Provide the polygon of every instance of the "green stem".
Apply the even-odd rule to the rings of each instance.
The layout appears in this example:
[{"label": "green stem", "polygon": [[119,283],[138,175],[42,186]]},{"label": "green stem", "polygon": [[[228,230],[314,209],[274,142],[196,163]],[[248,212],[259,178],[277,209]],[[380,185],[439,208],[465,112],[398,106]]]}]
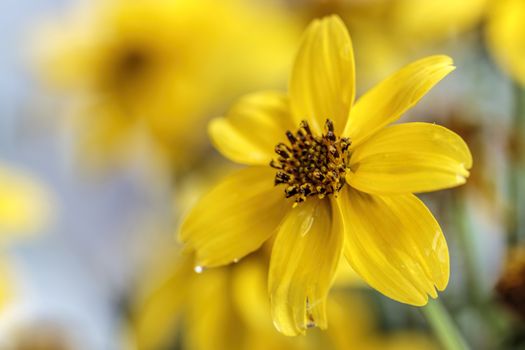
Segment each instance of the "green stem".
[{"label": "green stem", "polygon": [[421,309],[429,324],[433,330],[436,336],[442,344],[445,350],[465,350],[469,348],[466,342],[452,320],[445,308],[438,299],[434,300],[431,299],[426,306]]},{"label": "green stem", "polygon": [[488,328],[492,333],[492,339],[500,339],[507,332],[505,321],[490,302],[491,296],[491,291],[487,289],[482,280],[483,275],[481,257],[476,247],[476,238],[474,229],[472,226],[472,219],[469,215],[465,194],[459,191],[453,198],[453,215],[455,215],[457,230],[457,236],[462,249],[463,255],[465,260],[467,285],[467,296],[471,308],[475,310],[486,324]]},{"label": "green stem", "polygon": [[513,221],[511,226],[512,240],[513,244],[525,243],[525,216],[521,214],[525,211],[525,142],[525,88],[515,83],[515,102],[514,123],[513,128],[515,144],[513,162],[511,168],[510,189],[510,193],[513,206]]},{"label": "green stem", "polygon": [[453,201],[453,214],[455,217],[455,224],[457,228],[457,236],[462,249],[464,253],[465,263],[467,274],[468,291],[470,294],[470,298],[476,303],[482,302],[483,298],[483,286],[480,280],[481,274],[481,263],[479,260],[479,255],[476,248],[476,239],[471,223],[465,198],[465,193],[458,192],[452,199]]}]

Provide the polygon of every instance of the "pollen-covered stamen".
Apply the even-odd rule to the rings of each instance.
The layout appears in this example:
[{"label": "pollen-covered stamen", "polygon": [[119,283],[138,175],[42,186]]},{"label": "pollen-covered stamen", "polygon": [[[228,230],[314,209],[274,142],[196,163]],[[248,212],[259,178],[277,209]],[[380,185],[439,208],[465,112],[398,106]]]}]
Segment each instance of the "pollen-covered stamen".
[{"label": "pollen-covered stamen", "polygon": [[303,121],[295,134],[289,131],[285,133],[290,144],[280,143],[275,147],[275,151],[279,157],[271,161],[270,166],[278,170],[275,177],[275,185],[285,184],[285,194],[287,198],[295,196],[295,203],[303,202],[309,196],[316,196],[320,198],[336,193],[343,187],[349,154],[348,149],[351,143],[348,138],[339,138],[335,135],[332,121],[328,119],[325,124],[325,133],[320,136],[314,136],[307,122]]}]

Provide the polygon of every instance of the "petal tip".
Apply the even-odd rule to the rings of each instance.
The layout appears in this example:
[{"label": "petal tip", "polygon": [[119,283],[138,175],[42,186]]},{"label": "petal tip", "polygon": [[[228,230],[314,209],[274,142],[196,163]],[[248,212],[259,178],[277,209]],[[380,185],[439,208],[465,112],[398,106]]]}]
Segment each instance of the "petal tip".
[{"label": "petal tip", "polygon": [[439,54],[441,55],[437,55],[429,56],[428,59],[431,60],[436,61],[436,64],[438,61],[442,61],[440,62],[445,65],[453,66],[454,61],[453,61],[452,57],[448,56],[449,55]]},{"label": "petal tip", "polygon": [[409,302],[406,303],[417,307],[423,307],[428,304],[429,299],[429,295],[425,293],[426,294],[422,294],[420,298],[415,299]]},{"label": "petal tip", "polygon": [[281,324],[281,320],[273,314],[273,310],[272,309],[272,314],[273,324],[276,330],[283,335],[290,337],[294,337],[300,335],[305,335],[306,333],[306,328],[297,327],[296,325],[290,325],[288,326]]},{"label": "petal tip", "polygon": [[344,22],[341,17],[337,14],[332,14],[323,18],[324,21],[327,22],[331,22],[339,24],[344,26]]},{"label": "petal tip", "polygon": [[216,138],[220,132],[218,129],[220,128],[220,124],[224,122],[224,117],[217,117],[209,121],[206,131],[213,145],[216,147]]},{"label": "petal tip", "polygon": [[448,286],[450,274],[447,272],[443,280],[435,284],[435,286],[439,292],[443,292],[447,287]]}]

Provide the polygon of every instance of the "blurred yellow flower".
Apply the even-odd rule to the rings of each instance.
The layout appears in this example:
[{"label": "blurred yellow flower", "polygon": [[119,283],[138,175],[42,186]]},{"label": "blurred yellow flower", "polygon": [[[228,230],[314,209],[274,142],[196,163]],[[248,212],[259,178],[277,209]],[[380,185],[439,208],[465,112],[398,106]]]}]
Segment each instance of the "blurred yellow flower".
[{"label": "blurred yellow flower", "polygon": [[28,234],[32,234],[45,227],[49,222],[52,217],[52,211],[53,207],[51,195],[42,184],[39,183],[33,178],[21,171],[0,163],[0,237],[18,236]]},{"label": "blurred yellow flower", "polygon": [[489,0],[465,0],[461,1],[449,0],[428,0],[424,1],[416,0],[396,0],[392,10],[392,21],[397,27],[398,32],[408,38],[414,39],[421,43],[428,41],[437,41],[456,37],[463,32],[475,28],[483,18]]},{"label": "blurred yellow flower", "polygon": [[80,143],[86,152],[82,160],[99,162],[137,156],[132,148],[142,141],[179,166],[194,159],[206,142],[204,128],[207,115],[240,92],[255,86],[279,84],[283,73],[289,67],[291,42],[296,38],[294,22],[286,21],[275,6],[255,4],[234,0],[217,2],[209,0],[180,0],[127,1],[118,0],[98,2],[87,9],[83,7],[71,23],[42,30],[38,37],[41,50],[43,70],[48,80],[72,92],[75,102],[74,113],[80,116],[78,123]]},{"label": "blurred yellow flower", "polygon": [[[52,196],[46,188],[34,178],[28,174],[4,163],[0,163],[0,243],[3,249],[5,244],[25,236],[37,234],[49,224],[53,216],[53,206]],[[0,310],[14,297],[12,269],[2,250],[0,253]]]},{"label": "blurred yellow flower", "polygon": [[487,20],[486,31],[487,43],[492,53],[497,61],[505,71],[511,75],[514,79],[522,85],[525,85],[525,2],[521,0],[499,0],[492,3]]},{"label": "blurred yellow flower", "polygon": [[[267,240],[274,239],[269,274],[269,290],[274,323],[283,334],[296,335],[313,326],[327,328],[326,299],[342,253],[356,272],[371,286],[395,300],[414,305],[425,305],[429,296],[437,297],[436,289],[443,290],[448,283],[449,273],[448,249],[439,225],[424,204],[411,193],[432,191],[464,184],[473,161],[469,149],[461,138],[449,130],[434,124],[414,123],[388,126],[414,105],[438,82],[454,69],[451,58],[444,56],[433,56],[416,61],[397,72],[364,95],[354,104],[354,64],[351,40],[345,26],[338,17],[332,16],[313,22],[306,31],[294,64],[289,86],[289,93],[265,92],[250,95],[240,100],[225,117],[213,120],[209,129],[214,145],[231,160],[250,166],[228,177],[200,200],[184,221],[178,237],[195,251],[199,268],[226,265],[259,248]],[[289,143],[283,143],[285,134]]]},{"label": "blurred yellow flower", "polygon": [[248,350],[279,349],[286,350],[343,349],[433,349],[429,340],[410,332],[411,342],[400,338],[400,333],[396,332],[392,336],[380,335],[375,328],[371,313],[366,304],[354,294],[337,292],[329,299],[328,310],[332,327],[326,333],[316,332],[300,338],[290,338],[278,333],[272,325],[267,294],[267,280],[268,258],[263,248],[239,262],[225,267],[207,270],[197,275],[193,270],[191,255],[181,255],[177,258],[172,257],[170,265],[165,263],[147,271],[134,305],[134,320],[133,329],[138,349],[144,350],[163,349],[174,343],[182,344],[182,349],[203,350]]}]

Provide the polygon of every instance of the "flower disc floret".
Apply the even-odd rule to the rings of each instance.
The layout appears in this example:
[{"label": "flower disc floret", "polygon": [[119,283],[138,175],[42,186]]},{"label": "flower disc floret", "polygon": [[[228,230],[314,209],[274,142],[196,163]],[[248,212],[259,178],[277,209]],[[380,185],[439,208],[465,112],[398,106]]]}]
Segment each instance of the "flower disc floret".
[{"label": "flower disc floret", "polygon": [[279,157],[272,160],[270,164],[273,168],[278,169],[274,182],[276,186],[282,184],[286,185],[285,192],[286,198],[295,197],[295,205],[306,200],[310,196],[316,196],[321,199],[331,194],[335,194],[341,190],[345,183],[345,177],[349,155],[348,149],[351,143],[349,138],[335,136],[333,122],[327,118],[325,125],[325,133],[320,136],[314,136],[307,122],[302,120],[298,130],[295,134],[289,131],[285,132],[290,145],[281,142],[274,148]]}]

